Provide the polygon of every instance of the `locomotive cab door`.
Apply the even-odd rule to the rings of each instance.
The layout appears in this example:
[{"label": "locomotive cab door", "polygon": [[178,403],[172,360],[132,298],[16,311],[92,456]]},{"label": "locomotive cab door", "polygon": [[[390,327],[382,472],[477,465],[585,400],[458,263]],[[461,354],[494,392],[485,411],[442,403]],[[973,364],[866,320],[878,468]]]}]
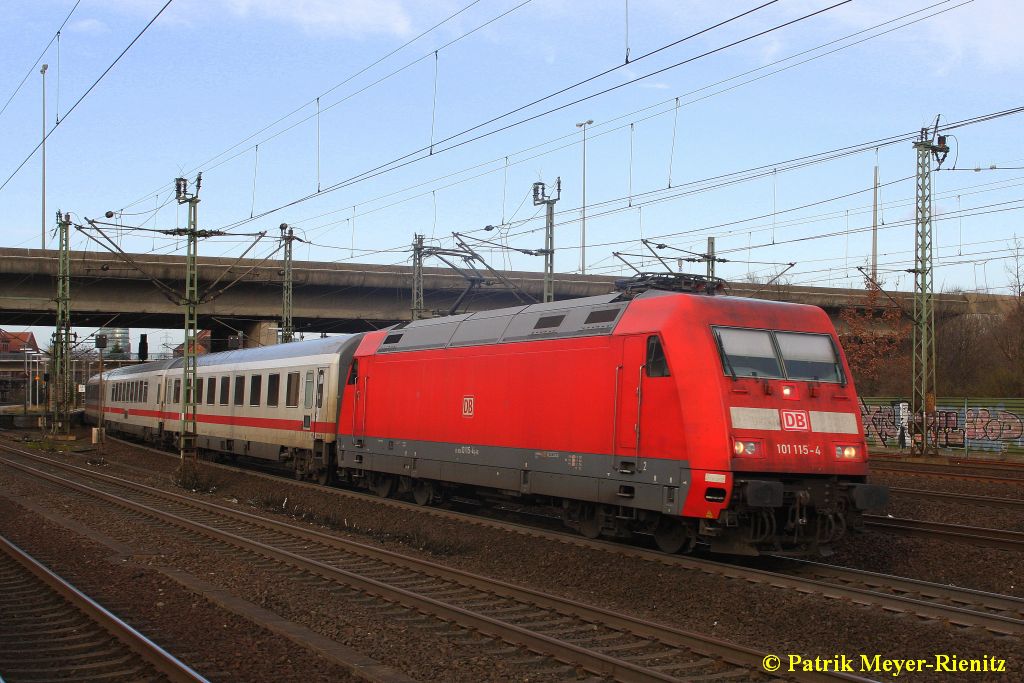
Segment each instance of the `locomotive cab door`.
[{"label": "locomotive cab door", "polygon": [[645,356],[645,335],[629,336],[624,339],[620,364],[616,367],[616,397],[614,466],[620,473],[631,474],[637,471],[640,439],[640,414]]}]

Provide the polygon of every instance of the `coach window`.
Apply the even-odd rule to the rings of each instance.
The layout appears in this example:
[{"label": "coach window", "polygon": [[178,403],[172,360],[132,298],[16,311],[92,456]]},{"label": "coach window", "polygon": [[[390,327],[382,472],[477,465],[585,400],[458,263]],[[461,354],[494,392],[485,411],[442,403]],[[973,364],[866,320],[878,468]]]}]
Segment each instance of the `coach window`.
[{"label": "coach window", "polygon": [[228,405],[230,392],[230,376],[222,376],[220,380],[220,394],[219,401],[220,405]]},{"label": "coach window", "polygon": [[148,403],[148,393],[149,381],[146,381],[143,385],[143,393],[142,400],[144,403]]},{"label": "coach window", "polygon": [[235,376],[234,383],[234,387],[233,404],[237,406],[243,405],[245,392],[245,376],[238,375],[240,376]]},{"label": "coach window", "polygon": [[250,406],[259,406],[261,402],[262,382],[262,375],[253,375],[250,379]]},{"label": "coach window", "polygon": [[313,405],[313,390],[314,388],[313,371],[306,371],[305,379],[304,398],[304,409],[311,409]]},{"label": "coach window", "polygon": [[208,405],[212,405],[215,403],[216,389],[216,378],[211,376],[212,377],[207,378],[206,397],[206,401]]},{"label": "coach window", "polygon": [[174,383],[173,402],[176,404],[180,403],[181,395],[181,380],[175,378]]},{"label": "coach window", "polygon": [[299,387],[299,373],[295,372],[293,373],[288,373],[286,388],[286,407],[298,407]]},{"label": "coach window", "polygon": [[652,335],[647,338],[646,371],[648,377],[668,377],[670,374],[666,356],[662,345],[660,339],[657,335]]},{"label": "coach window", "polygon": [[278,407],[280,388],[280,374],[276,373],[268,375],[267,406]]},{"label": "coach window", "polygon": [[172,379],[167,379],[165,384],[164,397],[165,402],[171,402],[172,394]]}]

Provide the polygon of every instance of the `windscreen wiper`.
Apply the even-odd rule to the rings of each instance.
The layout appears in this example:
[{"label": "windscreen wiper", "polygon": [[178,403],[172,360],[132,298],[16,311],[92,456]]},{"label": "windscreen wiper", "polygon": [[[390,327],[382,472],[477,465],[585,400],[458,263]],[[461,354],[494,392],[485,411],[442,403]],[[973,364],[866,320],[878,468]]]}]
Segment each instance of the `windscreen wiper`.
[{"label": "windscreen wiper", "polygon": [[718,348],[724,364],[730,375],[733,381],[737,381],[737,375],[728,356],[724,350],[724,347],[718,333],[713,333]]}]

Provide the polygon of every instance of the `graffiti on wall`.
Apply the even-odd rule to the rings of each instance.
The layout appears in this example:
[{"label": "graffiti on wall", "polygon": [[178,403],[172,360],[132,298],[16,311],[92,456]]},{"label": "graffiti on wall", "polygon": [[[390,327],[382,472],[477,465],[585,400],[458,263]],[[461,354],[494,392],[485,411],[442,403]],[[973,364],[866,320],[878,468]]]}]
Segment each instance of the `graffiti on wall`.
[{"label": "graffiti on wall", "polygon": [[[938,399],[936,411],[925,416],[923,428],[927,429],[940,448],[1003,452],[1011,451],[1024,453],[1024,406],[1021,401],[992,401],[984,406],[977,401],[960,401],[958,406],[953,400],[945,401]],[[910,415],[909,403],[904,400],[868,399],[861,401],[861,410],[864,429],[869,442],[888,447],[906,447],[914,434],[922,430],[922,415]]]}]

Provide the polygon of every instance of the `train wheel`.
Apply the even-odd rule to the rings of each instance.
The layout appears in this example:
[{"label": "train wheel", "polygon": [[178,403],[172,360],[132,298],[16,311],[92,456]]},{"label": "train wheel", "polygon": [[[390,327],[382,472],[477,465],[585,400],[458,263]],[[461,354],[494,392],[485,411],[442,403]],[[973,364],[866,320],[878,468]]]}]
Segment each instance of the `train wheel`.
[{"label": "train wheel", "polygon": [[371,476],[369,484],[370,490],[379,497],[386,498],[391,496],[395,489],[396,478],[391,475],[385,474],[375,474]]},{"label": "train wheel", "polygon": [[654,533],[655,542],[661,551],[670,554],[674,554],[684,550],[688,552],[692,549],[695,542],[689,528],[681,520],[666,516],[662,516]]},{"label": "train wheel", "polygon": [[414,500],[417,505],[424,506],[430,505],[434,500],[435,495],[434,486],[432,482],[424,480],[416,480],[413,485],[412,491]]}]

